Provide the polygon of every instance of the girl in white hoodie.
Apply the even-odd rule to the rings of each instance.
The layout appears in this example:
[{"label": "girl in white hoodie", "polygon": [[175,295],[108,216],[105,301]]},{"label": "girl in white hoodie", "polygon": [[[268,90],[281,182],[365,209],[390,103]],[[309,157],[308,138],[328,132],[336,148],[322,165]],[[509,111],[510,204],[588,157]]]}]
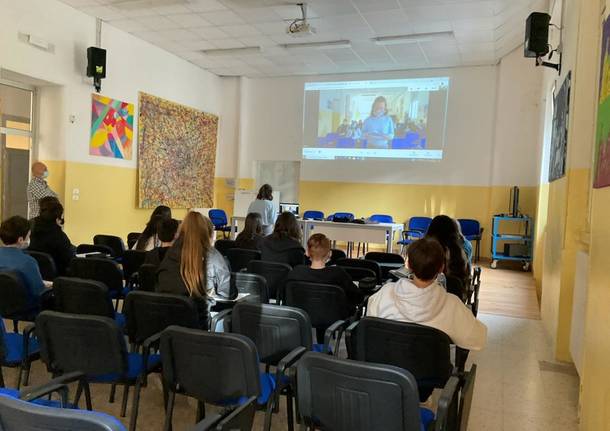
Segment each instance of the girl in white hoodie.
[{"label": "girl in white hoodie", "polygon": [[474,350],[481,350],[486,344],[487,326],[480,322],[457,296],[450,294],[436,281],[437,277],[443,270],[445,263],[445,252],[440,244],[435,239],[425,238],[411,244],[408,250],[408,266],[413,275],[413,279],[402,278],[396,282],[386,284],[374,295],[368,299],[367,316],[414,323],[432,327],[442,331],[448,335],[456,345],[465,349]]}]

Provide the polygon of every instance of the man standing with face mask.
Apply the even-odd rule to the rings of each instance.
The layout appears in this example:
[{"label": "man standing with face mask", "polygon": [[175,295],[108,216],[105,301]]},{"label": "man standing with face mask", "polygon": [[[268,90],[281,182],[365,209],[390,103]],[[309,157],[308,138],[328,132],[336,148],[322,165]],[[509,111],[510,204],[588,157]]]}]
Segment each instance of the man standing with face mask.
[{"label": "man standing with face mask", "polygon": [[58,196],[48,185],[46,180],[49,174],[47,166],[41,162],[35,162],[32,166],[32,178],[27,188],[27,195],[29,211],[29,218],[32,219],[38,216],[40,211],[39,202],[41,198],[51,196],[57,198]]}]

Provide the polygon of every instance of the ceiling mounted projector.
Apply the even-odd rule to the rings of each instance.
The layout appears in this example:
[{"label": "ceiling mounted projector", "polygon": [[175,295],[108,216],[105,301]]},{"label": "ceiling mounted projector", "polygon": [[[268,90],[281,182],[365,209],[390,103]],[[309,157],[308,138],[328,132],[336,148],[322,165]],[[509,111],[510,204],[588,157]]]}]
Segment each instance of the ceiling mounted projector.
[{"label": "ceiling mounted projector", "polygon": [[312,35],[316,33],[316,29],[307,21],[307,3],[300,3],[297,5],[301,8],[302,17],[294,20],[290,23],[286,30],[287,34],[297,37],[307,36]]}]

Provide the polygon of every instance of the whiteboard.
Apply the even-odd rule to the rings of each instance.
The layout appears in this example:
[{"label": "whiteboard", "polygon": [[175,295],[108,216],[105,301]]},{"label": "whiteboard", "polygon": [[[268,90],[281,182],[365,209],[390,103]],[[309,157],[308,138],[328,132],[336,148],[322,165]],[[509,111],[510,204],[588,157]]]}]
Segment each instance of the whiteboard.
[{"label": "whiteboard", "polygon": [[[233,216],[240,217],[246,217],[249,205],[255,200],[258,193],[258,191],[252,190],[237,190],[235,193]],[[280,197],[281,193],[278,191],[274,191],[273,194],[273,201],[272,201],[275,212],[277,215],[279,213],[279,209]]]},{"label": "whiteboard", "polygon": [[289,203],[299,203],[300,161],[256,161],[255,177],[257,188],[261,187],[264,184],[270,184],[273,189],[279,191],[282,197],[282,202]]}]

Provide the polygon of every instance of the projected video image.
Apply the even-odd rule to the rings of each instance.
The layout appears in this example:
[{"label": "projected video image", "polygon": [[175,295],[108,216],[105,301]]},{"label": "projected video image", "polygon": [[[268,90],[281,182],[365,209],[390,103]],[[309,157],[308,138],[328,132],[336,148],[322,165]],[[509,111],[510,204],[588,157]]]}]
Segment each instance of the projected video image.
[{"label": "projected video image", "polygon": [[421,79],[373,81],[356,81],[336,83],[311,83],[305,85],[304,159],[368,158],[441,158],[444,141],[446,108],[449,78],[427,78]]}]

